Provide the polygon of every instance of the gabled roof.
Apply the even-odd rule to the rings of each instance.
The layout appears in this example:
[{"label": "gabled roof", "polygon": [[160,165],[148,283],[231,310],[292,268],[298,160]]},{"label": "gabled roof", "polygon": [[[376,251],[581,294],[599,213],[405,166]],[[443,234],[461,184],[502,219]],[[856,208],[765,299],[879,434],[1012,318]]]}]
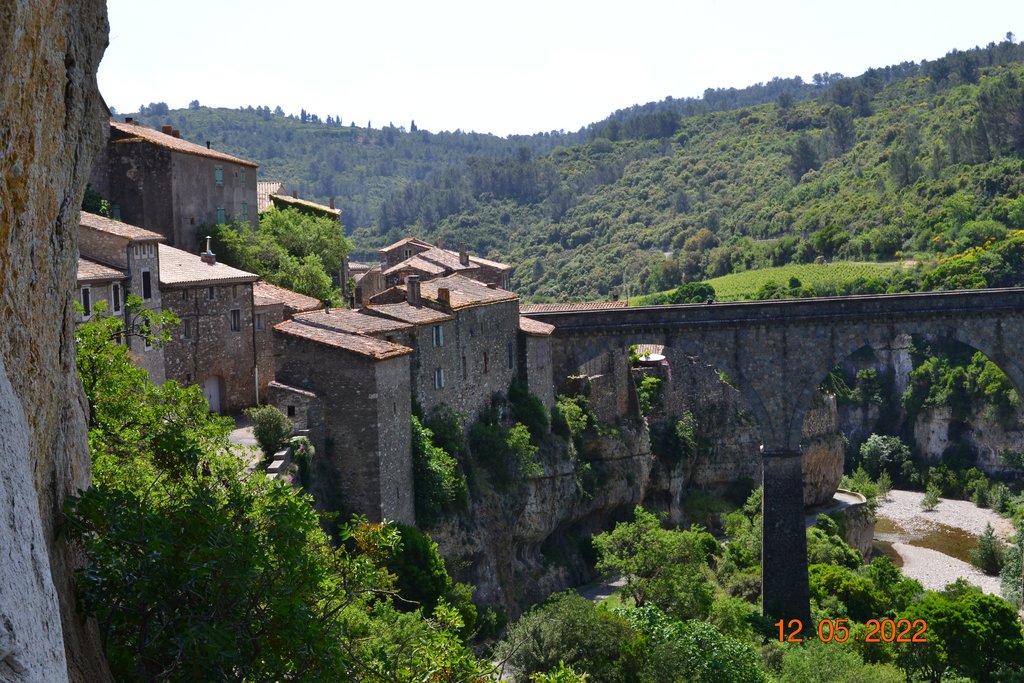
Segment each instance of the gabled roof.
[{"label": "gabled roof", "polygon": [[120,134],[112,134],[110,140],[111,144],[120,144],[146,142],[171,151],[223,161],[258,168],[258,163],[242,159],[193,143],[134,122],[129,123],[111,119],[110,126]]},{"label": "gabled roof", "polygon": [[281,303],[291,313],[314,310],[321,307],[322,302],[312,297],[296,292],[262,281],[258,281],[253,286],[254,305],[258,306],[271,305]]},{"label": "gabled roof", "polygon": [[161,286],[188,286],[232,284],[254,282],[258,280],[259,276],[218,262],[213,264],[203,262],[199,256],[164,244],[159,244],[159,279]]},{"label": "gabled roof", "polygon": [[520,312],[524,314],[554,312],[585,311],[590,310],[627,308],[627,301],[623,300],[621,301],[603,301],[571,303],[562,303],[520,304]]},{"label": "gabled roof", "polygon": [[[453,311],[476,306],[518,300],[518,295],[503,289],[491,287],[478,281],[456,274],[448,276],[425,281],[420,284],[420,295],[422,299],[432,302],[434,305],[446,307]],[[406,285],[399,285],[374,296],[370,301],[372,306],[399,303],[406,300]],[[448,289],[448,303],[442,302],[439,293],[441,289]]]},{"label": "gabled roof", "polygon": [[117,236],[132,241],[161,241],[165,239],[162,235],[124,222],[84,211],[80,213],[80,226]]},{"label": "gabled roof", "polygon": [[370,315],[350,309],[338,308],[333,308],[328,312],[321,310],[299,314],[294,317],[296,321],[330,330],[363,335],[385,334],[413,329],[411,324],[376,316]]},{"label": "gabled roof", "polygon": [[416,325],[435,324],[453,320],[452,316],[440,311],[424,306],[414,306],[406,302],[376,305],[364,309],[368,314],[379,315]]},{"label": "gabled roof", "polygon": [[321,344],[355,353],[376,360],[383,360],[413,353],[411,348],[369,336],[350,333],[316,325],[299,318],[277,324],[273,330],[291,336],[301,338]]},{"label": "gabled roof", "polygon": [[80,284],[111,282],[125,279],[126,275],[121,271],[107,266],[92,260],[80,256],[78,260],[77,276],[76,280]]},{"label": "gabled roof", "polygon": [[549,336],[555,331],[555,326],[529,318],[520,315],[519,322],[519,327],[520,331],[526,334],[537,336]]},{"label": "gabled roof", "polygon": [[269,203],[276,206],[283,204],[285,208],[294,207],[300,210],[310,210],[336,219],[341,216],[341,210],[326,206],[306,200],[293,197],[283,194],[273,193],[268,196]]},{"label": "gabled roof", "polygon": [[382,248],[378,251],[383,252],[388,252],[402,246],[410,244],[427,248],[433,248],[433,245],[418,238],[412,237],[406,237],[392,244]]},{"label": "gabled roof", "polygon": [[509,271],[513,268],[511,265],[505,264],[487,259],[471,255],[469,255],[469,259],[471,266],[479,266],[501,271]]},{"label": "gabled roof", "polygon": [[415,255],[383,271],[383,275],[389,275],[406,270],[413,270],[434,276],[443,274],[446,270],[444,266],[421,257],[421,255]]}]

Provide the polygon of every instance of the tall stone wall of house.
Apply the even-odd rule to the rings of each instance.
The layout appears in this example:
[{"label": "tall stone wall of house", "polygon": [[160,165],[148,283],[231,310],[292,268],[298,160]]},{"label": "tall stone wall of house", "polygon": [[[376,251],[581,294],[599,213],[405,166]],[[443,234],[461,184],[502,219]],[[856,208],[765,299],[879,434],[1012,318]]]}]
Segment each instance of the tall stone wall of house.
[{"label": "tall stone wall of house", "polygon": [[0,680],[16,682],[109,681],[96,628],[77,611],[72,574],[83,560],[60,533],[59,520],[67,497],[90,483],[90,463],[87,447],[84,398],[74,361],[72,301],[75,289],[78,213],[90,165],[99,140],[103,112],[94,75],[107,41],[106,5],[98,0],[42,0],[30,3],[1,0],[0,5],[0,321],[0,442],[5,447],[0,473],[0,661]]},{"label": "tall stone wall of house", "polygon": [[[383,500],[381,494],[388,484],[382,480],[382,467],[400,483],[410,482],[405,494],[411,496],[411,396],[409,355],[404,355],[382,361],[275,331],[274,342],[279,362],[276,374],[279,383],[315,393],[319,398],[322,409],[325,448],[314,459],[314,482],[311,490],[320,507],[345,513],[358,511],[375,520],[386,517],[394,520],[403,508],[392,500]],[[402,473],[406,469],[396,461],[404,455],[409,461],[409,480]]]},{"label": "tall stone wall of house", "polygon": [[375,363],[376,404],[378,431],[378,443],[376,454],[379,462],[380,502],[380,514],[382,518],[415,525],[413,465],[411,455],[411,400],[410,375],[407,362],[402,362],[403,357]]},{"label": "tall stone wall of house", "polygon": [[106,186],[109,200],[116,215],[126,222],[159,233],[167,239],[167,243],[176,246],[172,212],[172,163],[170,151],[150,144],[138,143],[129,144],[109,142],[99,163],[105,162],[105,169],[98,164],[93,176],[106,175],[105,180],[94,179],[94,184],[98,187]]},{"label": "tall stone wall of house", "polygon": [[[173,312],[182,321],[172,333],[172,339],[164,349],[167,378],[186,384],[197,384],[205,387],[208,379],[218,377],[222,391],[220,398],[221,412],[234,413],[256,404],[255,364],[252,283],[213,285],[213,298],[210,298],[210,287],[168,288],[163,291],[163,309]],[[231,329],[231,313],[234,309],[240,312],[238,330]]]},{"label": "tall stone wall of house", "polygon": [[254,339],[258,377],[258,390],[261,401],[267,401],[268,385],[275,380],[275,370],[273,342],[273,326],[284,320],[284,308],[282,303],[259,305],[254,307]]},{"label": "tall stone wall of house", "polygon": [[[223,209],[225,220],[244,220],[255,228],[258,220],[257,211],[256,168],[210,158],[189,154],[173,153],[172,158],[173,183],[167,195],[172,198],[173,215],[172,222],[174,246],[192,252],[197,252],[205,245],[205,235],[200,234],[200,226],[213,225],[218,222],[218,208]],[[220,185],[216,181],[216,170],[219,166],[222,172]]]},{"label": "tall stone wall of house", "polygon": [[520,334],[518,342],[519,348],[519,364],[520,378],[524,379],[531,393],[542,401],[546,408],[550,410],[554,406],[556,398],[552,373],[551,352],[551,336],[544,336]]}]

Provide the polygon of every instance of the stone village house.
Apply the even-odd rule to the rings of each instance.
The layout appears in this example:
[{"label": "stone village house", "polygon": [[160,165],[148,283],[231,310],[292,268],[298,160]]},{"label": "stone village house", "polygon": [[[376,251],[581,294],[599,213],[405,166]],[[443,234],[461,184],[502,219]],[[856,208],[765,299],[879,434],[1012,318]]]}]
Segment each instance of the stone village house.
[{"label": "stone village house", "polygon": [[200,226],[224,223],[234,218],[257,226],[257,164],[211,149],[209,143],[205,146],[182,139],[178,131],[167,125],[159,132],[128,119],[124,121],[111,120],[105,132],[106,142],[95,159],[90,179],[90,187],[109,200],[114,217],[164,235],[167,244],[192,252],[198,252],[202,248]]}]

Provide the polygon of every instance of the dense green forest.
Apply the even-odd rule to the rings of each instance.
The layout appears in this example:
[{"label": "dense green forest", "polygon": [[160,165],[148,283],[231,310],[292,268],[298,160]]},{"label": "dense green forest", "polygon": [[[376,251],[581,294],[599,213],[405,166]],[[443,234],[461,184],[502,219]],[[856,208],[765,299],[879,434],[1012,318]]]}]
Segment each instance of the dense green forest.
[{"label": "dense green forest", "polygon": [[514,263],[513,288],[532,299],[592,298],[644,293],[764,266],[827,259],[886,260],[905,258],[924,260],[1003,238],[1008,228],[1023,228],[1024,142],[1024,48],[1009,36],[1003,42],[929,61],[870,70],[852,79],[824,73],[812,85],[785,78],[738,91],[711,90],[700,99],[670,100],[625,109],[576,133],[555,132],[507,138],[460,132],[435,133],[390,125],[380,129],[344,124],[340,117],[302,114],[296,119],[262,106],[239,111],[199,107],[170,112],[160,103],[143,107],[142,119],[153,125],[171,122],[189,139],[213,141],[219,148],[260,162],[260,177],[278,179],[312,199],[336,197],[358,258],[405,234],[468,244],[473,251]]}]

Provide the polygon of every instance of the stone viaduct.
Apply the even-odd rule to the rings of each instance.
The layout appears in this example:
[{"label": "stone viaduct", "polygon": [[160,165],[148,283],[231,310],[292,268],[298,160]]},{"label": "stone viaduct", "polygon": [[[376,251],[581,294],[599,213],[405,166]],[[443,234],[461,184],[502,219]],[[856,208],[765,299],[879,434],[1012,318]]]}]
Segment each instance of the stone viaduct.
[{"label": "stone viaduct", "polygon": [[916,334],[959,341],[988,355],[1024,394],[1024,289],[990,289],[773,301],[680,305],[530,314],[531,318],[554,325],[553,364],[556,381],[578,372],[588,361],[606,352],[640,343],[662,344],[699,358],[727,374],[755,415],[760,429],[764,487],[762,572],[764,613],[783,618],[799,618],[810,624],[800,453],[801,427],[812,396],[831,368],[860,348],[889,341],[899,334]]}]

